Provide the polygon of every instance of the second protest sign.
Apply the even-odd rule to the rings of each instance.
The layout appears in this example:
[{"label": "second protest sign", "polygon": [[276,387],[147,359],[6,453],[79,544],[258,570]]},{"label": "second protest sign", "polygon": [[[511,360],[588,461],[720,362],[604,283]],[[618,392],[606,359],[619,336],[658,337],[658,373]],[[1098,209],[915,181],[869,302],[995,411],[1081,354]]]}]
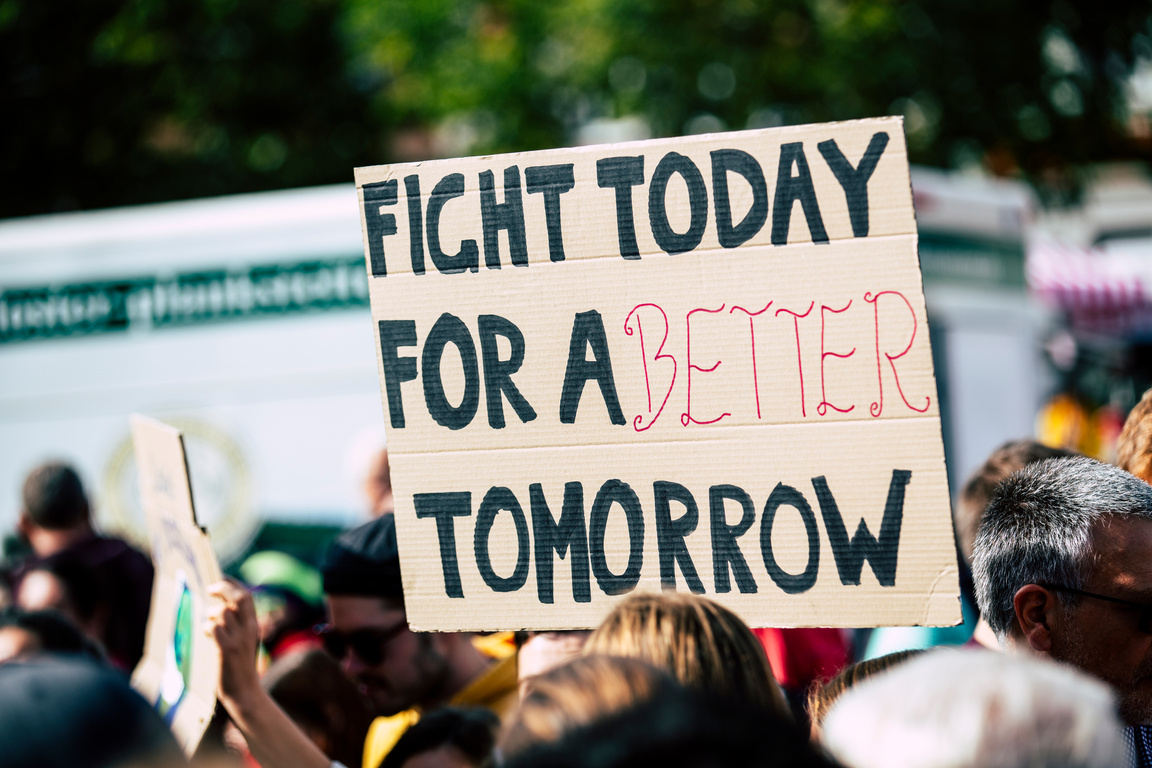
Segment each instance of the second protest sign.
[{"label": "second protest sign", "polygon": [[635,590],[677,589],[706,595],[732,608],[753,626],[854,626],[955,623],[959,618],[957,574],[938,412],[901,121],[884,119],[357,169],[408,618],[414,628],[431,630],[550,629],[594,627],[616,600]]}]

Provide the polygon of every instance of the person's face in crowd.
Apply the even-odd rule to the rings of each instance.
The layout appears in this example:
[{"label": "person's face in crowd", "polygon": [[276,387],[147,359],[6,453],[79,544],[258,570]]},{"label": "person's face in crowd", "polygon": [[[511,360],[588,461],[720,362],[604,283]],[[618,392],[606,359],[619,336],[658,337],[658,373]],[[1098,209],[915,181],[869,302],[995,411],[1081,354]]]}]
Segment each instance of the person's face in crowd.
[{"label": "person's face in crowd", "polygon": [[340,637],[348,641],[340,662],[346,674],[353,680],[368,699],[377,717],[392,715],[418,704],[435,700],[449,678],[449,664],[433,634],[412,632],[408,629],[404,610],[378,597],[329,595],[329,603],[332,629]]},{"label": "person's face in crowd", "polygon": [[[1152,634],[1139,630],[1140,609],[1088,597],[1080,597],[1060,619],[1063,631],[1053,631],[1051,656],[1075,666],[1109,683],[1118,694],[1121,716],[1131,724],[1152,723]],[[1143,604],[1152,603],[1152,521],[1134,518],[1108,520],[1098,528],[1093,540],[1097,564],[1082,591]]]},{"label": "person's face in crowd", "polygon": [[48,571],[40,569],[30,570],[21,583],[16,602],[18,606],[28,611],[51,610],[60,613],[90,638],[98,642],[101,640],[103,624],[96,617],[86,621],[76,608],[65,584],[59,577]]},{"label": "person's face in crowd", "polygon": [[522,697],[530,690],[531,679],[579,656],[590,631],[564,631],[562,632],[542,632],[531,635],[519,649],[517,660],[518,677],[520,693]]},{"label": "person's face in crowd", "polygon": [[42,610],[56,610],[77,624],[79,618],[73,606],[63,581],[53,574],[44,570],[32,570],[25,577],[21,583],[17,598],[17,604],[22,608],[29,611]]},{"label": "person's face in crowd", "polygon": [[394,510],[393,493],[391,487],[389,461],[386,451],[381,451],[373,460],[364,483],[364,492],[368,503],[370,514],[374,516],[379,516]]},{"label": "person's face in crowd", "polygon": [[24,629],[13,626],[0,628],[0,663],[29,656],[40,650],[40,645],[36,636]]}]

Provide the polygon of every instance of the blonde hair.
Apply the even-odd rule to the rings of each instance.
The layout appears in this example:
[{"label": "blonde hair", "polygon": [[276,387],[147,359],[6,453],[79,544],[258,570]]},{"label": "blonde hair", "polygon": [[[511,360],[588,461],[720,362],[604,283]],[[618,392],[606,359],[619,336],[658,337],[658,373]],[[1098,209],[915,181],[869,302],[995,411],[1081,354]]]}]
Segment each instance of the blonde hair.
[{"label": "blonde hair", "polygon": [[1118,439],[1117,450],[1117,466],[1147,482],[1152,483],[1152,389],[1149,389],[1129,414]]},{"label": "blonde hair", "polygon": [[849,665],[838,674],[823,684],[815,683],[807,694],[807,712],[810,720],[813,739],[819,737],[824,719],[833,706],[844,693],[863,681],[902,663],[922,653],[924,649],[909,649],[862,661]]},{"label": "blonde hair", "polygon": [[762,645],[745,623],[729,610],[707,599],[695,595],[667,592],[660,594],[635,594],[618,603],[585,643],[584,652],[642,659],[666,671],[687,687],[713,695],[720,695],[791,716],[787,703],[775,678]]},{"label": "blonde hair", "polygon": [[573,730],[641,704],[677,687],[675,681],[665,673],[648,664],[636,659],[592,655],[578,658],[532,678],[531,685],[504,731],[499,748],[505,756],[517,754],[537,745],[558,740]]}]

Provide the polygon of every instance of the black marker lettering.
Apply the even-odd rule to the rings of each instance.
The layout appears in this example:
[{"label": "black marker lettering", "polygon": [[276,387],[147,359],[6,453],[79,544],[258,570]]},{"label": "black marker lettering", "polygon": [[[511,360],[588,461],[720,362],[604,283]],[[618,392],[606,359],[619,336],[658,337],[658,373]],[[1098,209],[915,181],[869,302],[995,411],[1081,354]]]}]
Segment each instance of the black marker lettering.
[{"label": "black marker lettering", "polygon": [[[706,227],[708,205],[706,187],[701,173],[694,163],[688,158],[675,152],[669,152],[661,160],[654,171],[649,189],[649,218],[654,239],[661,249],[670,254],[689,252],[700,244]],[[684,233],[677,233],[671,227],[667,216],[666,197],[668,183],[673,173],[679,173],[685,181],[689,193],[690,225]]]},{"label": "black marker lettering", "polygon": [[[480,382],[476,350],[468,328],[459,318],[445,312],[434,324],[425,341],[422,353],[423,384],[426,406],[430,415],[440,424],[453,430],[461,429],[470,423],[478,410]],[[460,405],[454,407],[447,401],[440,369],[445,348],[450,342],[456,346],[460,354],[465,381],[465,391]]]},{"label": "black marker lettering", "polygon": [[407,202],[410,234],[410,256],[413,274],[424,274],[425,270],[422,201],[418,175],[410,175],[404,178]]},{"label": "black marker lettering", "polygon": [[[711,152],[714,202],[719,244],[725,248],[736,248],[749,240],[761,230],[767,218],[769,203],[766,181],[761,167],[752,155],[738,149],[722,149]],[[751,185],[753,196],[752,205],[739,224],[733,224],[728,179],[728,172],[738,173]]]},{"label": "black marker lettering", "polygon": [[394,205],[398,202],[398,184],[394,178],[387,181],[363,185],[363,201],[371,274],[377,277],[382,277],[387,275],[383,237],[395,234],[397,230],[395,214],[381,212],[381,206]]},{"label": "black marker lettering", "polygon": [[[801,142],[782,144],[778,168],[771,239],[773,245],[787,245],[791,216],[795,201],[799,200],[806,219],[812,241],[818,243],[828,243],[828,238],[819,209],[812,177]],[[797,176],[792,175],[793,166],[797,168]]]},{"label": "black marker lettering", "polygon": [[479,176],[480,198],[483,229],[485,263],[488,268],[500,269],[499,230],[507,231],[512,265],[528,266],[524,213],[518,166],[512,165],[504,171],[504,203],[497,203],[494,187],[494,176],[492,171],[481,172]]},{"label": "black marker lettering", "polygon": [[[655,515],[662,588],[674,590],[676,586],[675,569],[678,564],[690,591],[696,594],[703,594],[705,590],[695,568],[684,539],[696,529],[698,521],[698,507],[690,491],[684,486],[675,482],[657,481],[654,483]],[[671,517],[670,501],[676,501],[684,507],[684,514],[674,521]]]},{"label": "black marker lettering", "polygon": [[[716,593],[727,593],[731,591],[729,576],[729,565],[741,594],[757,593],[757,586],[747,563],[737,543],[737,539],[748,531],[755,520],[755,510],[753,501],[747,492],[735,485],[717,485],[710,488],[709,494],[711,525],[711,534],[715,587]],[[734,526],[727,525],[725,505],[726,500],[733,500],[740,504],[742,511],[741,521]]]},{"label": "black marker lettering", "polygon": [[561,221],[560,196],[574,188],[574,165],[570,163],[557,165],[529,167],[525,172],[526,189],[529,194],[542,194],[544,199],[546,223],[548,236],[550,260],[554,262],[563,261],[565,257]]},{"label": "black marker lettering", "polygon": [[568,555],[571,564],[573,600],[578,603],[591,602],[590,585],[589,550],[585,522],[582,485],[578,482],[565,483],[563,505],[559,522],[555,521],[547,504],[541,484],[532,484],[529,489],[533,528],[538,599],[545,604],[554,603],[553,584],[553,551],[563,560]]},{"label": "black marker lettering", "polygon": [[[474,535],[474,553],[479,572],[485,583],[495,592],[501,593],[517,591],[526,583],[531,555],[528,527],[522,508],[511,490],[504,487],[492,487],[485,496],[478,511]],[[501,511],[511,512],[517,535],[517,561],[513,574],[506,578],[500,577],[492,568],[489,550],[489,538],[496,516]]]},{"label": "black marker lettering", "polygon": [[630,157],[625,156],[601,159],[597,161],[597,177],[599,188],[614,188],[615,192],[619,247],[621,256],[626,259],[639,259],[640,255],[636,238],[633,208],[632,187],[644,184],[644,156]]},{"label": "black marker lettering", "polygon": [[878,539],[872,535],[863,519],[859,521],[855,534],[849,541],[845,523],[824,477],[817,477],[812,480],[832,549],[841,583],[845,585],[860,585],[863,560],[868,560],[881,586],[894,587],[906,485],[912,476],[909,470],[893,470]]},{"label": "black marker lettering", "polygon": [[854,237],[867,237],[869,230],[869,205],[867,185],[889,140],[889,135],[885,132],[877,132],[872,138],[858,166],[854,169],[833,139],[818,143],[818,148],[844,190]]},{"label": "black marker lettering", "polygon": [[457,557],[454,524],[454,517],[467,517],[471,515],[471,494],[467,492],[451,492],[447,493],[436,493],[414,494],[413,499],[417,519],[435,518],[436,523],[446,595],[452,598],[464,598],[463,594]]},{"label": "black marker lettering", "polygon": [[[774,582],[787,594],[798,594],[806,591],[814,585],[818,574],[820,551],[819,535],[815,516],[805,497],[795,488],[778,483],[767,499],[762,516],[760,534],[762,555],[767,572]],[[777,563],[772,548],[772,530],[777,511],[780,506],[790,506],[797,510],[805,526],[808,538],[809,556],[805,570],[800,574],[791,574],[783,570]]]},{"label": "black marker lettering", "polygon": [[[565,377],[560,401],[560,422],[570,424],[574,422],[585,385],[589,380],[597,380],[612,424],[623,426],[626,422],[618,399],[603,321],[599,312],[593,310],[575,314]],[[586,360],[586,349],[591,346],[594,360]]]},{"label": "black marker lettering", "polygon": [[427,214],[427,230],[428,246],[433,263],[441,273],[448,274],[462,273],[466,270],[478,271],[479,261],[479,251],[476,241],[471,239],[463,240],[459,252],[454,255],[447,255],[442,249],[440,238],[440,221],[443,209],[450,200],[464,195],[465,183],[463,173],[454,173],[446,176],[435,186],[429,200]]},{"label": "black marker lettering", "polygon": [[385,381],[385,387],[389,410],[390,425],[394,428],[405,428],[405,422],[401,386],[403,382],[414,380],[417,376],[417,366],[415,357],[400,358],[397,353],[399,346],[416,346],[417,340],[415,320],[392,320],[378,322],[381,350],[381,360]]},{"label": "black marker lettering", "polygon": [[[626,593],[634,589],[640,578],[644,552],[644,517],[638,497],[629,485],[617,479],[605,481],[597,495],[590,513],[589,543],[591,568],[600,589],[607,595],[617,595]],[[629,556],[627,565],[623,573],[619,575],[612,573],[607,564],[604,545],[608,518],[614,504],[619,504],[625,513],[629,534]]]},{"label": "black marker lettering", "polygon": [[[480,342],[483,361],[487,409],[489,425],[495,429],[505,428],[502,395],[506,397],[513,410],[523,423],[534,420],[537,414],[515,385],[511,377],[522,365],[525,353],[525,344],[522,332],[511,321],[496,315],[480,315],[478,321]],[[496,336],[502,336],[509,341],[511,349],[509,361],[500,360]]]}]

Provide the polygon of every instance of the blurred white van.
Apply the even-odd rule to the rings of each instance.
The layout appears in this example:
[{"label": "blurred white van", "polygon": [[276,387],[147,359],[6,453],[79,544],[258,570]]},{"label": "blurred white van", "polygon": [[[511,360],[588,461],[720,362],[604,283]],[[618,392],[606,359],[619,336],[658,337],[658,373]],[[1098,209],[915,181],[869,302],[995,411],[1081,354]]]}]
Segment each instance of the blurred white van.
[{"label": "blurred white van", "polygon": [[373,453],[384,444],[384,433],[356,193],[352,184],[92,212],[0,221],[0,532],[11,532],[17,519],[21,483],[27,471],[47,458],[72,461],[87,483],[102,527],[140,537],[142,532],[128,424],[128,414],[142,411],[185,430],[197,512],[225,562],[246,548],[261,519],[346,525],[364,517],[361,481]]}]

